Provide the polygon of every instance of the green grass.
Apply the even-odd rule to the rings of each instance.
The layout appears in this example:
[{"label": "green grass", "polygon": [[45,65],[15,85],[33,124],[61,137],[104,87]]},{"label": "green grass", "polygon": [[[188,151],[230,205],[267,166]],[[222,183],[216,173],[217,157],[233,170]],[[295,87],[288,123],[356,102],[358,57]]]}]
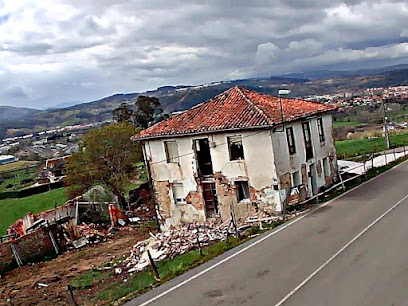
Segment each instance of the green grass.
[{"label": "green grass", "polygon": [[[35,181],[36,176],[35,169],[37,168],[30,168],[28,172],[25,169],[14,171],[10,174],[14,177],[5,180],[3,183],[0,183],[0,192],[15,190],[19,190],[25,187],[27,187],[27,185],[31,185],[36,182]],[[29,179],[30,177],[34,181],[30,183],[26,185],[22,185],[22,180]],[[9,188],[6,187],[11,184],[12,185],[14,185]]]},{"label": "green grass", "polygon": [[95,269],[91,269],[93,270],[88,270],[87,272],[80,275],[73,279],[72,284],[75,288],[84,289],[89,288],[92,284],[96,282],[100,282],[106,280],[112,275],[111,271],[106,272],[106,271]]},{"label": "green grass", "polygon": [[398,121],[396,122],[404,121],[408,119],[408,107],[404,106],[404,108],[400,110],[395,110],[387,111],[387,118],[391,121]]},{"label": "green grass", "polygon": [[353,121],[334,121],[333,124],[333,128],[346,127],[355,127],[359,125],[364,125],[364,123]]},{"label": "green grass", "polygon": [[0,200],[0,235],[5,235],[8,227],[14,222],[19,219],[23,217],[30,211],[34,213],[38,213],[45,210],[53,208],[55,201],[60,205],[67,201],[66,192],[65,188],[59,188],[48,192],[23,198],[9,199]]},{"label": "green grass", "polygon": [[[380,138],[366,139],[348,140],[340,141],[336,141],[335,145],[337,151],[337,155],[339,159],[347,158],[359,155],[366,154],[370,154],[374,152],[378,152],[386,149],[385,141],[384,137],[378,137]],[[391,147],[400,147],[408,144],[408,133],[404,134],[392,135],[390,137]]]},{"label": "green grass", "polygon": [[19,161],[15,162],[3,165],[0,165],[0,173],[12,171],[16,170],[23,169],[27,166],[38,164],[38,162],[34,161]]}]

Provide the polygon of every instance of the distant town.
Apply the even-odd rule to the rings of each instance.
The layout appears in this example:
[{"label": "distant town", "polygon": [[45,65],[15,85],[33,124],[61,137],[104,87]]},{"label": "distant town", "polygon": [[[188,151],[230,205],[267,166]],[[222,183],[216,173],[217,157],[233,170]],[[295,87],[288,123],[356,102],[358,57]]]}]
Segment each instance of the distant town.
[{"label": "distant town", "polygon": [[48,130],[16,137],[5,138],[1,141],[0,148],[0,154],[12,154],[17,159],[23,159],[36,160],[54,158],[70,154],[78,150],[78,142],[84,133],[93,128],[100,127],[103,123],[89,123],[91,124],[86,124],[61,127],[56,127],[53,129]]},{"label": "distant town", "polygon": [[303,99],[307,100],[312,101],[317,101],[337,104],[341,106],[358,106],[363,105],[372,106],[377,104],[381,104],[383,101],[408,99],[408,86],[394,86],[385,88],[381,87],[373,88],[368,88],[363,90],[355,91],[343,91],[333,94],[318,95],[314,95],[308,96]]}]

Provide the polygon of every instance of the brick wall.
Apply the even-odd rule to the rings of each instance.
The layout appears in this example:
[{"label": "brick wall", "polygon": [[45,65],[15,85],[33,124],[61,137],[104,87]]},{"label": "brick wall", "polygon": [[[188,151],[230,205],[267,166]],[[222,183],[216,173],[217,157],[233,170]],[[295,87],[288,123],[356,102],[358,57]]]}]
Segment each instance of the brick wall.
[{"label": "brick wall", "polygon": [[0,274],[15,267],[17,267],[17,263],[12,253],[11,244],[16,245],[16,248],[25,266],[28,263],[36,260],[47,254],[55,253],[51,240],[48,233],[50,231],[46,229],[40,229],[36,231],[12,241],[10,241],[0,244]]}]

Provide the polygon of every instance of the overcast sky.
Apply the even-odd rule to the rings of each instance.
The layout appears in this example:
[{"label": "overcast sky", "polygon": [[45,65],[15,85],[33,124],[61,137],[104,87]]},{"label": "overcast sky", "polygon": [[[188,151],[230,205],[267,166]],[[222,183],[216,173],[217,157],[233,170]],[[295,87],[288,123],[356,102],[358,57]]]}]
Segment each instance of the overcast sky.
[{"label": "overcast sky", "polygon": [[164,85],[197,84],[214,81],[323,69],[345,69],[383,66],[408,62],[408,1],[376,1],[296,0],[274,1],[223,0],[205,1],[145,0],[140,1],[126,0],[0,0],[0,105],[24,106],[38,108],[45,108],[66,102],[79,101],[90,101],[119,92],[138,92]]}]

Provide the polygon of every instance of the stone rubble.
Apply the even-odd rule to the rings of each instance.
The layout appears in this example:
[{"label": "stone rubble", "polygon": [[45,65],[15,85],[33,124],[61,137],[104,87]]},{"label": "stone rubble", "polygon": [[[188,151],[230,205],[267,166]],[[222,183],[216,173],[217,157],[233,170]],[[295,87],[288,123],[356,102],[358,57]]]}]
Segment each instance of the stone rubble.
[{"label": "stone rubble", "polygon": [[[124,261],[125,266],[123,270],[132,273],[141,271],[150,265],[147,251],[150,251],[152,258],[155,262],[173,258],[176,256],[198,248],[198,240],[202,248],[214,242],[226,239],[228,231],[230,235],[234,235],[235,233],[230,219],[222,223],[214,219],[208,219],[206,223],[200,224],[194,222],[186,224],[178,230],[172,230],[155,234],[150,233],[150,238],[139,242],[134,245],[130,251],[130,255]],[[283,216],[270,216],[266,217],[262,215],[259,217],[251,217],[246,219],[243,224],[236,225],[240,233],[259,223],[272,223],[283,220]],[[303,212],[295,210],[286,214],[286,218],[290,219],[295,217]]]},{"label": "stone rubble", "polygon": [[[198,240],[202,247],[206,246],[215,241],[224,240],[227,235],[228,227],[230,220],[223,223],[217,223],[214,219],[209,219],[206,223],[202,224],[194,223],[185,224],[180,230],[173,230],[161,233],[154,234],[150,233],[151,238],[141,241],[134,245],[130,252],[130,256],[125,260],[127,272],[130,273],[141,271],[150,264],[147,252],[149,250],[154,261],[161,261],[165,259],[174,257],[185,253],[195,248],[198,248]],[[230,232],[233,230],[231,227]]]},{"label": "stone rubble", "polygon": [[106,241],[107,237],[108,237],[112,234],[107,231],[107,230],[100,225],[92,223],[86,224],[87,223],[83,223],[79,225],[78,226],[78,230],[80,234],[81,237],[85,237],[88,241],[88,243],[94,244],[98,243],[102,241]]}]

